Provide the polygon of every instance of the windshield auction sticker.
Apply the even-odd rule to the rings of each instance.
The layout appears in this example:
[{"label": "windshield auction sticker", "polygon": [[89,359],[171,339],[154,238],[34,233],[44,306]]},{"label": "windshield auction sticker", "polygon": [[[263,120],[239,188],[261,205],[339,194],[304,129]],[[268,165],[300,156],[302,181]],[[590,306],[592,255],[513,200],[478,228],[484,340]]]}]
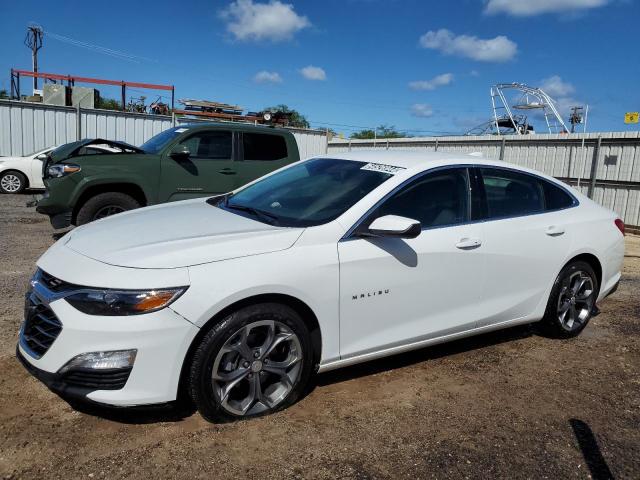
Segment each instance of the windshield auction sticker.
[{"label": "windshield auction sticker", "polygon": [[394,166],[383,164],[369,163],[360,168],[363,170],[376,171],[386,173],[393,175],[405,169],[402,167]]}]

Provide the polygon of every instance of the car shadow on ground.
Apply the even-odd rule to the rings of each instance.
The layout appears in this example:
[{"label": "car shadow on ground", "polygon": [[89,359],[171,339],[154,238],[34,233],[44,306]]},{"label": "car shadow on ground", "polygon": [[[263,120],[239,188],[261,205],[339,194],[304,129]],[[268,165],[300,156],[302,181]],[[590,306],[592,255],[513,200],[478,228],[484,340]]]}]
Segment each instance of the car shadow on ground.
[{"label": "car shadow on ground", "polygon": [[541,333],[535,324],[518,326],[452,341],[366,362],[324,373],[318,374],[315,379],[309,393],[317,386],[323,386],[355,379],[387,371],[404,368],[415,364],[444,357],[530,337]]}]

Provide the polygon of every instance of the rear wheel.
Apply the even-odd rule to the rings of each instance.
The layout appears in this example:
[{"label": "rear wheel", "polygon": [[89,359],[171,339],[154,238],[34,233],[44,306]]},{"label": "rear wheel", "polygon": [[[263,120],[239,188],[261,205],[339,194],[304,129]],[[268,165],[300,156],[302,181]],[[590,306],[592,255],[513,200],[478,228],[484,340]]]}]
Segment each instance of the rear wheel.
[{"label": "rear wheel", "polygon": [[0,174],[0,192],[8,194],[14,194],[21,193],[26,188],[27,184],[27,180],[24,174],[20,172],[16,171],[7,171]]},{"label": "rear wheel", "polygon": [[599,290],[598,279],[591,265],[583,261],[575,261],[564,267],[557,278],[551,293],[543,319],[543,323],[548,333],[555,337],[566,338],[577,336],[586,326],[593,314]]},{"label": "rear wheel", "polygon": [[226,317],[204,336],[194,355],[189,372],[189,386],[192,398],[202,416],[211,421],[228,421],[268,414],[287,407],[295,402],[304,390],[312,369],[312,349],[309,334],[305,324],[295,311],[284,305],[270,303],[246,307]]},{"label": "rear wheel", "polygon": [[138,208],[141,206],[139,202],[129,195],[119,192],[107,192],[96,195],[85,202],[78,212],[76,219],[76,225],[81,225],[126,211]]}]

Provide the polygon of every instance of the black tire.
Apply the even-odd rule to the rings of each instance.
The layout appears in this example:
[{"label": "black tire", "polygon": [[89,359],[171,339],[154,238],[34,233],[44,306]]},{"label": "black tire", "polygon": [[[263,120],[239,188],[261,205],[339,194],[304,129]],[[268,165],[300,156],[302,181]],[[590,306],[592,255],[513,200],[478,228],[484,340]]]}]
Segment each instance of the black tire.
[{"label": "black tire", "polygon": [[21,193],[26,189],[28,182],[26,176],[19,171],[12,170],[0,173],[0,192],[7,194],[17,194]]},{"label": "black tire", "polygon": [[[546,334],[555,338],[570,338],[579,335],[586,326],[593,315],[595,304],[599,291],[599,285],[597,275],[589,263],[582,261],[574,261],[563,268],[554,283],[542,321],[542,325]],[[583,279],[588,279],[582,290],[575,292],[577,285]],[[591,292],[585,301],[579,299],[585,296],[589,290]]]},{"label": "black tire", "polygon": [[[193,356],[188,372],[188,388],[193,401],[203,417],[210,421],[227,422],[269,414],[284,409],[296,402],[304,392],[312,371],[313,353],[309,332],[304,322],[294,310],[284,305],[273,303],[265,303],[243,308],[227,316],[204,335]],[[287,381],[288,387],[276,380],[284,377],[274,376],[266,370],[270,358],[257,355],[249,360],[238,351],[221,350],[248,328],[250,338],[262,327],[254,325],[270,321],[293,333],[299,342],[293,347],[284,341],[279,344],[284,349],[291,349],[302,356],[292,368],[297,368],[295,379]],[[230,389],[226,407],[221,400],[221,393],[228,383],[217,384],[213,379],[215,364],[227,366],[234,363],[228,376],[243,371],[247,374]],[[256,400],[249,389],[254,381],[263,382],[260,391],[262,395],[270,390],[281,397],[271,407],[266,396],[263,401]],[[243,415],[230,411],[232,401],[240,401],[229,399],[235,395],[243,400],[247,410]],[[255,364],[264,362],[265,371],[254,371]],[[258,348],[251,346],[247,353],[257,353]],[[262,339],[257,336],[255,344],[263,344]],[[291,351],[281,352],[291,358]],[[282,388],[282,393],[278,393],[278,388]],[[270,364],[279,363],[277,359]]]},{"label": "black tire", "polygon": [[106,192],[94,196],[88,199],[81,207],[76,217],[76,225],[80,226],[90,222],[113,214],[138,208],[141,206],[139,202],[129,195],[119,192]]}]

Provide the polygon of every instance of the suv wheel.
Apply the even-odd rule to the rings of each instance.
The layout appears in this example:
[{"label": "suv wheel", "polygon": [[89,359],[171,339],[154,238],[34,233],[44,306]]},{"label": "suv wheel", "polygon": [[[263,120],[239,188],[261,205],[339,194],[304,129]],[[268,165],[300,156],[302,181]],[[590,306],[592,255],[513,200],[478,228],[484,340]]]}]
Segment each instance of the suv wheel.
[{"label": "suv wheel", "polygon": [[228,421],[268,414],[287,407],[295,402],[303,392],[312,370],[312,347],[307,327],[298,314],[290,308],[281,304],[267,303],[243,308],[229,315],[211,329],[202,339],[194,354],[189,373],[189,387],[192,398],[203,417],[211,421]]},{"label": "suv wheel", "polygon": [[550,335],[559,338],[568,338],[576,336],[584,329],[592,316],[595,309],[595,302],[598,296],[599,288],[597,277],[592,267],[584,261],[575,261],[564,267],[558,276],[552,289],[543,320],[544,327]]},{"label": "suv wheel", "polygon": [[139,202],[129,195],[118,192],[107,192],[96,195],[85,202],[78,212],[75,223],[79,226],[109,216],[126,211],[138,208],[141,206]]},{"label": "suv wheel", "polygon": [[20,193],[26,188],[27,182],[25,175],[19,172],[15,171],[8,171],[0,174],[0,192],[8,194],[15,194]]}]

